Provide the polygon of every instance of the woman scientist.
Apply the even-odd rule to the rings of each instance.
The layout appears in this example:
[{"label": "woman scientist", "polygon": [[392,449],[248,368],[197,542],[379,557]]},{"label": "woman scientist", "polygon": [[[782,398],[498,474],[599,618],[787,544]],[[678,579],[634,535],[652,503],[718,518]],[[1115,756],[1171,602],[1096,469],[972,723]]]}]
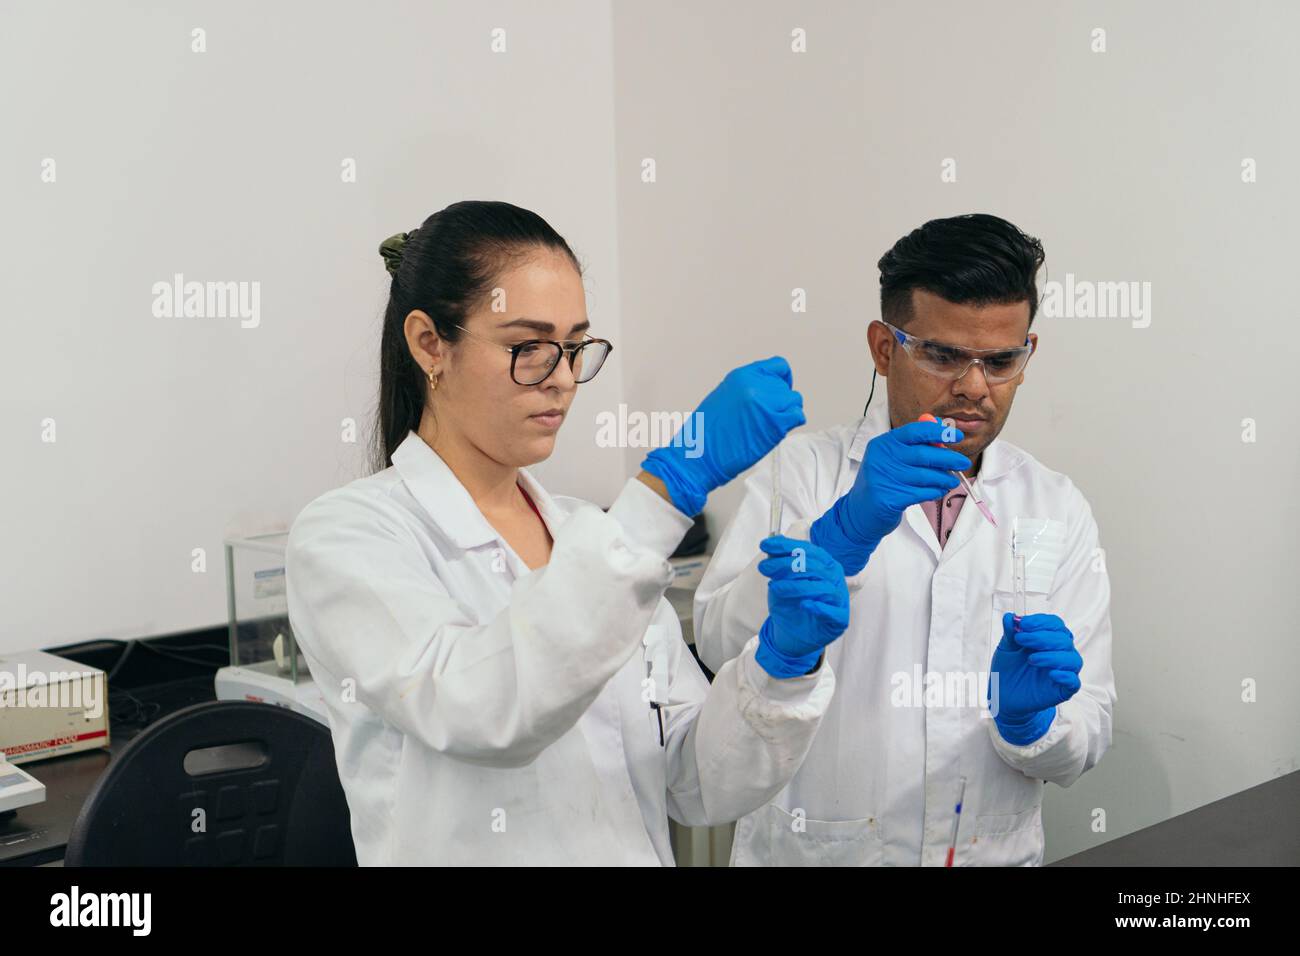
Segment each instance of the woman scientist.
[{"label": "woman scientist", "polygon": [[750,467],[805,418],[785,360],[776,358],[735,369],[699,405],[704,441],[652,450],[606,512],[589,504],[550,496],[523,467],[547,459],[579,385],[596,375],[612,346],[589,335],[579,264],[567,244],[540,216],[503,202],[457,202],[380,247],[393,281],[381,341],[378,472],[318,497],[294,521],[287,548],[288,606],[295,634],[324,697],[360,864],[672,864],[667,817],[695,827],[727,822],[766,804],[799,768],[833,692],[834,678],[820,651],[848,625],[848,601],[841,568],[808,542],[768,538],[769,619],[709,686],[681,638],[677,617],[662,595],[673,574],[667,560],[712,490]]}]

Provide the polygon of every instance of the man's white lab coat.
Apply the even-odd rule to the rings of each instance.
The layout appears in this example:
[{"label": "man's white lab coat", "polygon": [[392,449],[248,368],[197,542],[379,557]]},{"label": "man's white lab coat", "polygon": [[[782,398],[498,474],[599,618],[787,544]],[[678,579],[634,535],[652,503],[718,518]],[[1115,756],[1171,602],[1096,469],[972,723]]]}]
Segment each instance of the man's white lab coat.
[{"label": "man's white lab coat", "polygon": [[[1008,442],[997,439],[984,451],[977,483],[1000,525],[995,530],[971,502],[965,503],[944,549],[919,504],[908,508],[899,527],[882,541],[861,573],[849,579],[851,615],[848,631],[826,650],[840,685],[800,771],[771,804],[737,822],[732,862],[745,864],[942,865],[951,836],[960,777],[968,778],[954,865],[1039,865],[1045,850],[1040,808],[1045,780],[1068,786],[1098,761],[1110,744],[1114,700],[1108,582],[1091,508],[1072,482]],[[1013,609],[1011,530],[1016,517],[1050,519],[1064,523],[1065,549],[1057,567],[1044,569],[1027,594],[1027,613],[1056,613],[1071,631],[1083,662],[1080,691],[1061,705],[1047,735],[1024,747],[1003,741],[984,703],[991,657],[1002,635],[1002,614]],[[743,502],[719,543],[697,592],[694,617],[697,650],[703,663],[715,670],[745,647],[767,616],[766,580],[757,570],[759,541],[769,533],[771,457],[747,478]],[[852,487],[868,441],[889,426],[883,402],[857,424],[789,437],[781,447],[785,534],[807,540],[810,524]]]},{"label": "man's white lab coat", "polygon": [[[630,480],[608,512],[571,499],[552,499],[525,470],[520,479],[555,539],[549,564],[532,573],[492,527],[442,459],[412,431],[395,452],[392,467],[320,496],[293,522],[286,558],[289,611],[296,638],[324,695],[359,864],[672,864],[667,816],[694,827],[732,820],[766,803],[787,783],[800,763],[833,694],[834,676],[829,666],[808,677],[774,681],[756,664],[751,646],[709,686],[681,638],[680,624],[663,594],[672,574],[667,559],[691,521],[639,481]],[[651,694],[665,700],[663,745]]]}]

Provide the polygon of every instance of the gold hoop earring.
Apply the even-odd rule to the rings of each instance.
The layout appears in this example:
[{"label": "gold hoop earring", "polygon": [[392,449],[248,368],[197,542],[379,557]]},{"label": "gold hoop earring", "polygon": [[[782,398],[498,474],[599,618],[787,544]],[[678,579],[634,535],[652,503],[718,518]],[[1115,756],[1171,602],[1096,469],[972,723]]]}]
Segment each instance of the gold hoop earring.
[{"label": "gold hoop earring", "polygon": [[437,385],[437,377],[434,369],[430,369],[428,373],[429,384],[430,386],[430,391],[436,391]]}]

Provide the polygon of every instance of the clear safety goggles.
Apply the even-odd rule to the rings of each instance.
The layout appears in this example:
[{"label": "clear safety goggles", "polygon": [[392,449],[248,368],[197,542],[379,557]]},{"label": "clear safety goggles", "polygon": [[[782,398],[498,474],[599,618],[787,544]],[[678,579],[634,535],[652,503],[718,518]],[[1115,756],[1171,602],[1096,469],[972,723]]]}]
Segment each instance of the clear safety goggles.
[{"label": "clear safety goggles", "polygon": [[909,356],[922,370],[941,378],[952,381],[961,379],[973,365],[980,364],[988,384],[998,384],[1016,377],[1022,372],[1035,348],[1027,337],[1025,345],[1009,349],[1002,348],[973,350],[919,338],[881,320],[881,324],[886,326]]}]

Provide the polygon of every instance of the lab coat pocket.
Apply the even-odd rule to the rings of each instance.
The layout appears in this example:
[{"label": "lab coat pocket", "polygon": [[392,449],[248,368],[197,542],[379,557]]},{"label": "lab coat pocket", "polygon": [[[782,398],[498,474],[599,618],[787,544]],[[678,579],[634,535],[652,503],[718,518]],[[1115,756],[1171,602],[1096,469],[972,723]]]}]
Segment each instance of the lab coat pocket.
[{"label": "lab coat pocket", "polygon": [[[1025,587],[1028,592],[1050,593],[1054,585],[1057,572],[1064,557],[1067,525],[1064,521],[1050,518],[1017,516],[1012,520],[1012,534],[1018,553],[1024,556]],[[998,580],[1009,590],[1013,587],[1014,572],[1013,550],[1005,552],[1006,562],[1005,569]]]},{"label": "lab coat pocket", "polygon": [[801,812],[787,810],[773,803],[743,818],[737,823],[732,864],[736,866],[770,865],[787,866],[866,866],[881,865],[883,861],[883,831],[876,817],[835,821],[811,819]]},{"label": "lab coat pocket", "polygon": [[977,817],[975,839],[971,847],[973,851],[973,863],[977,865],[1020,866],[1033,866],[1042,863],[1044,840],[1041,818],[1041,803],[1020,811],[1011,813],[981,815]]}]

